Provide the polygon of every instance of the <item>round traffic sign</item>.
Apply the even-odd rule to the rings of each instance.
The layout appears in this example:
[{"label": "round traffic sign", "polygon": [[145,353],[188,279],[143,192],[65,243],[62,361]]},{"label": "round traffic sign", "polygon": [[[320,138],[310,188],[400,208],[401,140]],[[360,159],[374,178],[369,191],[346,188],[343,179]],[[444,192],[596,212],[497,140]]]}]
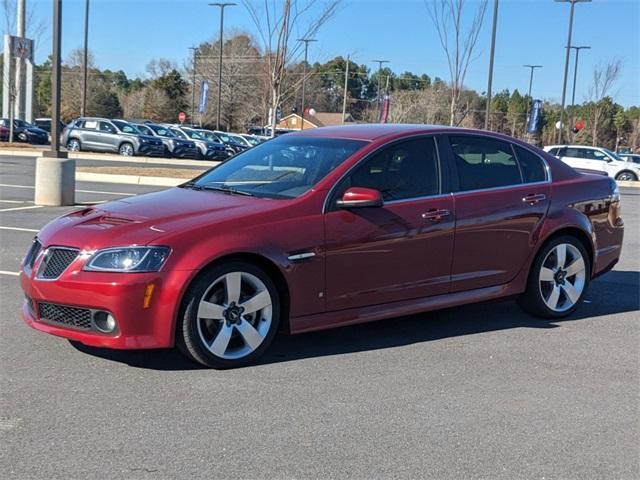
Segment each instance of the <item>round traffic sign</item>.
[{"label": "round traffic sign", "polygon": [[178,117],[179,122],[183,124],[186,119],[186,115],[185,112],[179,112]]}]

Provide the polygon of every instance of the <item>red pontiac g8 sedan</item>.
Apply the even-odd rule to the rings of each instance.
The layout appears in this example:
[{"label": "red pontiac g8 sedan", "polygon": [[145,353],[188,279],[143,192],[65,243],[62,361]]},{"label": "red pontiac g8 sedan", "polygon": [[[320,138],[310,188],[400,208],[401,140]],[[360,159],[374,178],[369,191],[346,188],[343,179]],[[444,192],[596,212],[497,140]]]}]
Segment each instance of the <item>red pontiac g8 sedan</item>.
[{"label": "red pontiac g8 sedan", "polygon": [[177,346],[188,357],[211,367],[224,368],[248,364],[265,352],[279,329],[295,333],[371,321],[493,299],[515,296],[526,311],[549,319],[566,316],[579,306],[591,279],[611,269],[620,257],[623,234],[619,194],[615,181],[603,175],[576,171],[543,151],[511,138],[486,132],[451,128],[403,125],[370,125],[322,128],[289,134],[254,147],[177,188],[125,199],[67,214],[46,225],[34,240],[22,264],[20,282],[27,297],[21,315],[32,328],[94,346],[121,349],[141,349]]}]

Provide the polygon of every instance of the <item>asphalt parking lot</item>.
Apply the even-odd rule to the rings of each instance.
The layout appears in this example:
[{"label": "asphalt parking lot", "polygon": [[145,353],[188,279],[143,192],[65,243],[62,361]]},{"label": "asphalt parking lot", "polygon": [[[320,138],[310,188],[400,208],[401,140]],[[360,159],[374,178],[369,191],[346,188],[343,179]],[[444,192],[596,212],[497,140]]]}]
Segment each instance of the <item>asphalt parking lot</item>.
[{"label": "asphalt parking lot", "polygon": [[[258,365],[226,372],[202,369],[171,350],[120,352],[85,347],[31,330],[18,318],[23,297],[15,273],[32,237],[48,220],[72,209],[33,206],[33,181],[28,164],[0,158],[0,369],[1,373],[0,466],[3,478],[154,478],[371,478],[640,479],[640,189],[623,189],[623,217],[627,225],[623,257],[614,270],[591,284],[585,303],[572,317],[555,323],[526,316],[513,301],[470,306],[370,324],[277,339],[270,353]],[[159,189],[129,185],[78,183],[77,202],[101,202]]]}]

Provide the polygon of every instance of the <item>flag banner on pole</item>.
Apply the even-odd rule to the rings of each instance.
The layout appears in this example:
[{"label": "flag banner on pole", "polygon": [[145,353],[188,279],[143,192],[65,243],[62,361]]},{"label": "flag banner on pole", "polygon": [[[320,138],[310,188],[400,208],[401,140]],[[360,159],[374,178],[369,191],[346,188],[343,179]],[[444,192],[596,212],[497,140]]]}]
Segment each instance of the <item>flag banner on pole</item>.
[{"label": "flag banner on pole", "polygon": [[540,129],[541,119],[541,114],[542,102],[539,100],[534,100],[533,103],[528,125],[527,126],[527,133],[533,134],[538,133]]},{"label": "flag banner on pole", "polygon": [[390,104],[390,98],[389,93],[385,94],[380,104],[380,108],[379,123],[387,123],[388,119]]},{"label": "flag banner on pole", "polygon": [[207,81],[206,80],[202,82],[200,93],[200,97],[198,111],[201,114],[205,112],[207,104],[208,98],[209,85]]}]

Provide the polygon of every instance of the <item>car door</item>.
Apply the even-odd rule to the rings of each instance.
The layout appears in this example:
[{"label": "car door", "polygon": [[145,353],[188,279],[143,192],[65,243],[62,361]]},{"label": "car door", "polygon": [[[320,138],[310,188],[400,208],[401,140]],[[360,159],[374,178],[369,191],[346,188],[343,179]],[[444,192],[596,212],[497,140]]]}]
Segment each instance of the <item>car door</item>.
[{"label": "car door", "polygon": [[100,147],[101,150],[110,151],[117,151],[120,141],[120,136],[117,131],[114,125],[109,122],[103,121],[99,121]]},{"label": "car door", "polygon": [[[447,176],[443,174],[434,137],[421,137],[394,143],[383,148],[362,161],[343,178],[329,198],[325,216],[326,280],[326,304],[329,311],[391,302],[447,293],[449,289],[449,278],[453,246],[454,215],[452,198],[448,190]],[[385,202],[383,207],[341,209],[335,204],[350,187],[365,187],[377,189],[382,193]]]},{"label": "car door", "polygon": [[512,280],[524,266],[531,252],[531,246],[542,224],[550,202],[549,172],[544,160],[532,151],[505,141],[481,136],[460,134],[448,136],[447,149],[454,171],[454,199],[456,215],[455,236],[455,247],[452,270],[452,292],[505,284]]},{"label": "car door", "polygon": [[577,147],[566,147],[560,151],[559,156],[563,162],[574,168],[589,169],[594,169],[593,160],[593,156],[588,149]]}]

